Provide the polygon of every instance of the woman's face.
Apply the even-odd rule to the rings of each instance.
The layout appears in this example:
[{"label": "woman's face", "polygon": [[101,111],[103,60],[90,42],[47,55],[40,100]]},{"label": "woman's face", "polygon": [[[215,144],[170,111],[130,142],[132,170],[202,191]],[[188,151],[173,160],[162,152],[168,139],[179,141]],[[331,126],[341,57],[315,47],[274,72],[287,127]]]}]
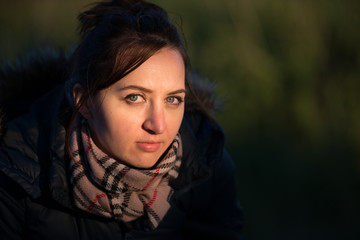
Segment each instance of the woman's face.
[{"label": "woman's face", "polygon": [[97,145],[106,153],[122,162],[138,168],[148,168],[153,166],[173,141],[178,131],[183,118],[184,110],[185,88],[185,69],[183,59],[179,52],[176,50],[165,48],[157,52],[140,66],[125,77],[108,88],[100,91],[97,95],[89,100],[86,105],[85,116],[88,120],[92,137]]}]

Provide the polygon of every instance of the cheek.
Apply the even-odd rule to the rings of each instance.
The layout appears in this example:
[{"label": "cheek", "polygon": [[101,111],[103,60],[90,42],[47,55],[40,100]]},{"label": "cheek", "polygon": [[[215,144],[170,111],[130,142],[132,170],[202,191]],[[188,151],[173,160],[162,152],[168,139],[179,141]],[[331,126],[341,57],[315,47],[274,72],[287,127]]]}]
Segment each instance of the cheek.
[{"label": "cheek", "polygon": [[168,119],[167,126],[172,133],[172,134],[176,134],[178,131],[180,127],[183,118],[184,112],[182,111],[178,111],[180,112],[170,114],[170,117]]},{"label": "cheek", "polygon": [[107,119],[104,119],[105,131],[109,137],[108,141],[118,141],[121,139],[131,139],[135,137],[137,135],[138,129],[141,129],[140,118],[135,116],[134,115],[129,113],[125,114],[120,112],[115,114],[109,115],[108,114]]},{"label": "cheek", "polygon": [[132,142],[135,136],[134,131],[134,122],[129,120],[126,116],[121,116],[117,115],[116,117],[109,115],[105,115],[104,117],[100,118],[93,122],[94,126],[93,125],[95,132],[95,136],[98,147],[102,148],[104,151],[117,156],[121,155],[121,153],[129,147],[129,143]]}]

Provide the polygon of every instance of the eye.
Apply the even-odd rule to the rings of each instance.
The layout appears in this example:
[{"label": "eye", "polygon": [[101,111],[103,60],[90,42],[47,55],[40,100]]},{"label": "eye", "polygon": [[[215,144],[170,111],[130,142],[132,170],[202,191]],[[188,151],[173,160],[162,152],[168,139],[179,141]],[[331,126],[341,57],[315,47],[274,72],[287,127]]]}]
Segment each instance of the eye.
[{"label": "eye", "polygon": [[170,96],[166,98],[166,102],[171,104],[178,105],[183,102],[182,98],[174,96]]},{"label": "eye", "polygon": [[130,103],[140,103],[144,101],[145,100],[143,96],[139,94],[131,94],[125,97],[125,99]]}]

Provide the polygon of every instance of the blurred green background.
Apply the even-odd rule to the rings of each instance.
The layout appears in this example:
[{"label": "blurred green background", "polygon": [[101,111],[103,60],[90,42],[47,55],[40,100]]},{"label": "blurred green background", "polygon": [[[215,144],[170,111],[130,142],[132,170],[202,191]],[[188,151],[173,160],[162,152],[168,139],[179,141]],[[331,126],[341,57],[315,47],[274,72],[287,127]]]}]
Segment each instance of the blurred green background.
[{"label": "blurred green background", "polygon": [[[170,12],[173,20],[181,24],[186,37],[193,70],[217,83],[219,96],[225,103],[223,111],[216,115],[227,136],[226,145],[236,164],[239,195],[245,214],[244,237],[249,240],[256,239],[360,239],[360,24],[360,0],[314,0],[185,0],[179,1],[153,0]],[[90,0],[56,0],[8,1],[0,0],[0,61],[13,60],[19,55],[33,48],[46,44],[65,48],[77,42],[76,27],[76,16]]]}]

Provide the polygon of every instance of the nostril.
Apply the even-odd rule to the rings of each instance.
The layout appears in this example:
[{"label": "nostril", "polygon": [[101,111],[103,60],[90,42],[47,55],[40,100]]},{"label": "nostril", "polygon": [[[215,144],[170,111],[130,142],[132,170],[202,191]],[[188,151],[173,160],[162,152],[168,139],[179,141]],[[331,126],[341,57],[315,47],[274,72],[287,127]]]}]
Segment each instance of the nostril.
[{"label": "nostril", "polygon": [[153,135],[157,133],[156,132],[150,129],[145,129],[148,133]]},{"label": "nostril", "polygon": [[166,127],[164,125],[160,125],[162,126],[155,124],[157,123],[148,122],[143,124],[143,129],[146,131],[150,134],[160,134],[164,132]]}]

